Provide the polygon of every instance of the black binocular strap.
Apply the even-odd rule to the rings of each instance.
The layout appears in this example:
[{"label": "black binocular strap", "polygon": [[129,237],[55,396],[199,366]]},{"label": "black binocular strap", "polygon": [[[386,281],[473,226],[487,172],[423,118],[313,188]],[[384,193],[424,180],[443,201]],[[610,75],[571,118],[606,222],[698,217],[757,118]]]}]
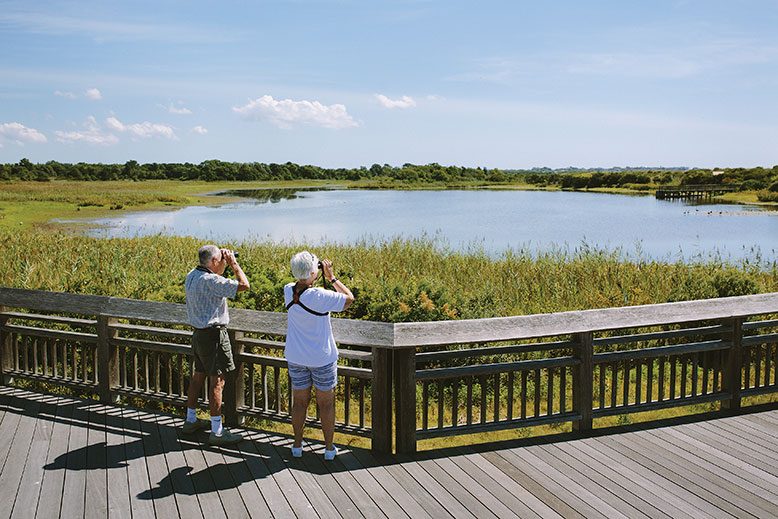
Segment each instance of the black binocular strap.
[{"label": "black binocular strap", "polygon": [[298,292],[294,286],[293,288],[293,300],[286,306],[287,312],[293,305],[297,304],[305,310],[310,313],[317,316],[325,316],[329,315],[329,312],[322,313],[313,310],[309,308],[305,305],[299,300],[300,295],[307,290],[307,287],[302,290],[303,291]]}]

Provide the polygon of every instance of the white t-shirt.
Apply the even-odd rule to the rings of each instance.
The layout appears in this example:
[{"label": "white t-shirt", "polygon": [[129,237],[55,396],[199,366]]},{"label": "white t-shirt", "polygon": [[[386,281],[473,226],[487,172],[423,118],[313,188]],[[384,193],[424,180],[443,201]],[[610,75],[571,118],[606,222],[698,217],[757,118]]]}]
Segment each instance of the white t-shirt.
[{"label": "white t-shirt", "polygon": [[[285,344],[285,357],[289,363],[310,367],[321,367],[337,361],[338,351],[333,335],[329,316],[320,316],[312,314],[297,304],[293,304],[288,311],[288,326]],[[329,312],[339,312],[343,310],[346,302],[346,295],[318,287],[306,289],[299,298],[299,301],[312,310],[322,313]],[[293,301],[293,288],[296,283],[290,283],[284,286],[284,294],[285,306]]]}]

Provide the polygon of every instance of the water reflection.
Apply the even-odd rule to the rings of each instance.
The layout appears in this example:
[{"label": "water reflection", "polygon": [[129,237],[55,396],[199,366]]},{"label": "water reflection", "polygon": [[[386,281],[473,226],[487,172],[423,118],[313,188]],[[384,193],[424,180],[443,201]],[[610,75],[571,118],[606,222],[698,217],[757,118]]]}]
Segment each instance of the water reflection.
[{"label": "water reflection", "polygon": [[245,198],[249,198],[258,203],[277,203],[286,200],[292,200],[298,198],[302,192],[321,191],[325,189],[321,188],[304,188],[300,189],[278,188],[272,189],[245,189],[229,190],[217,193],[217,195],[240,197]]}]

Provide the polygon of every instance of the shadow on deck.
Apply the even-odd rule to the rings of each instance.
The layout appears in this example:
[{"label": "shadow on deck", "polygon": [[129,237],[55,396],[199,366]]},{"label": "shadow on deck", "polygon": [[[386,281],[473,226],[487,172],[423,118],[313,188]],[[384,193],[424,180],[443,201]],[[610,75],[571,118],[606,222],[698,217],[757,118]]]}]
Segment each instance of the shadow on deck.
[{"label": "shadow on deck", "polygon": [[475,447],[442,449],[410,457],[377,455],[368,450],[343,448],[334,462],[323,462],[321,444],[308,444],[302,460],[289,456],[291,437],[254,430],[242,431],[247,439],[233,448],[208,447],[205,433],[192,438],[180,434],[180,417],[3,387],[0,393],[0,496],[12,496],[0,516],[41,517],[111,516],[128,517],[201,517],[226,514],[231,517],[535,517],[778,517],[778,412],[775,405],[755,413],[700,421],[701,416],[652,425],[650,429],[633,426],[584,438],[567,433],[549,438],[494,443]]}]

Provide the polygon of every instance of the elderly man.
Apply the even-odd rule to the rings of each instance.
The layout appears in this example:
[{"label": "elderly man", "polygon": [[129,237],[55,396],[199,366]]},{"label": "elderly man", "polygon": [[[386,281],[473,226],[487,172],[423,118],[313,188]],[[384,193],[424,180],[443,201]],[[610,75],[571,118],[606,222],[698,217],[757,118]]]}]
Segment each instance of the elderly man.
[{"label": "elderly man", "polygon": [[[235,369],[230,342],[226,327],[229,321],[226,298],[234,298],[238,292],[249,290],[249,282],[237,261],[232,251],[211,245],[205,245],[199,249],[199,265],[188,273],[185,281],[186,303],[189,323],[193,326],[192,347],[194,355],[194,371],[188,388],[187,417],[182,429],[187,434],[210,428],[209,445],[229,445],[241,441],[242,436],[230,432],[222,426],[221,408],[225,374]],[[210,421],[197,419],[196,414],[197,400],[207,375],[210,382]],[[227,266],[231,266],[237,280],[222,277]]]}]

